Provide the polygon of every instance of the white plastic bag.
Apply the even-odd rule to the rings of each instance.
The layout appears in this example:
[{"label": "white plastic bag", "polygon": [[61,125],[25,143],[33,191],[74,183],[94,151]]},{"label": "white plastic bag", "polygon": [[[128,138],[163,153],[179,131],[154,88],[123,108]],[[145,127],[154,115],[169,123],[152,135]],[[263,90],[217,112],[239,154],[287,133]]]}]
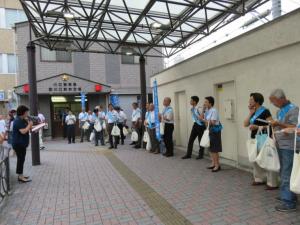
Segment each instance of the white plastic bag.
[{"label": "white plastic bag", "polygon": [[163,135],[164,135],[165,124],[166,123],[162,122],[160,124],[160,134]]},{"label": "white plastic bag", "polygon": [[112,132],[111,130],[111,135],[114,136],[120,136],[120,131],[119,127],[115,124],[113,127]]},{"label": "white plastic bag", "polygon": [[201,139],[200,144],[201,147],[208,148],[210,147],[210,143],[209,130],[209,122],[206,130],[205,130]]},{"label": "white plastic bag", "polygon": [[100,122],[96,121],[94,125],[94,129],[98,132],[100,132],[102,130],[102,126],[101,126]]},{"label": "white plastic bag", "polygon": [[124,136],[127,136],[128,135],[128,131],[126,127],[123,127],[123,132]]},{"label": "white plastic bag", "polygon": [[133,131],[131,135],[131,141],[133,142],[137,142],[138,140],[138,133],[135,131]]},{"label": "white plastic bag", "polygon": [[247,139],[246,145],[248,153],[249,162],[254,163],[256,161],[257,155],[257,140],[255,139],[251,139],[251,137],[248,141]]},{"label": "white plastic bag", "polygon": [[146,145],[146,150],[149,151],[152,149],[151,141],[149,140]]},{"label": "white plastic bag", "polygon": [[275,144],[275,140],[269,137],[268,137],[265,143],[259,153],[256,159],[256,162],[260,167],[265,169],[269,171],[279,172],[280,168],[279,156],[278,155],[277,149]]},{"label": "white plastic bag", "polygon": [[85,122],[82,127],[82,129],[87,130],[89,129],[90,125],[88,122]]},{"label": "white plastic bag", "polygon": [[102,124],[102,129],[105,130],[106,130],[106,122],[104,120]]},{"label": "white plastic bag", "polygon": [[95,133],[93,132],[91,132],[89,140],[92,142],[93,141],[95,137]]},{"label": "white plastic bag", "polygon": [[143,142],[148,143],[150,140],[149,134],[146,130],[144,133],[143,140]]}]

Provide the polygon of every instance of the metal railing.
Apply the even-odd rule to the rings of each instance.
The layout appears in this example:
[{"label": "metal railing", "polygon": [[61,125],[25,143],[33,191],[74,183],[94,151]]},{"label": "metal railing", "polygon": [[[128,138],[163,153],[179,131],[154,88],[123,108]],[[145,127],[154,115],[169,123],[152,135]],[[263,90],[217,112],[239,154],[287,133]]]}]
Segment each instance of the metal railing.
[{"label": "metal railing", "polygon": [[9,157],[9,149],[5,146],[0,144],[0,202],[9,194],[10,188],[10,180],[9,178],[10,174]]}]

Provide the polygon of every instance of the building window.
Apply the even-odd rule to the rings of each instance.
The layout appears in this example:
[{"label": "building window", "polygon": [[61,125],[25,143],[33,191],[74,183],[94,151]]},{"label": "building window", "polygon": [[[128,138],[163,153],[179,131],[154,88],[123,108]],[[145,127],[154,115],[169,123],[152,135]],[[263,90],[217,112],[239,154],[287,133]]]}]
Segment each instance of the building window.
[{"label": "building window", "polygon": [[72,62],[72,56],[71,52],[63,51],[58,51],[52,50],[52,51],[46,48],[41,47],[41,61],[61,62]]},{"label": "building window", "polygon": [[[123,55],[122,54],[121,59],[122,64],[139,64],[139,56],[131,55]],[[124,53],[132,51],[132,49],[126,48],[122,48],[122,53]]]},{"label": "building window", "polygon": [[8,74],[10,73],[14,74],[16,73],[17,63],[17,59],[15,55],[11,54],[0,54],[0,73],[4,74]]},{"label": "building window", "polygon": [[15,26],[15,23],[26,21],[27,21],[26,15],[25,14],[22,10],[10,9],[6,9],[5,8],[4,13],[1,13],[2,17],[1,15],[0,20],[4,20],[5,22],[5,27],[3,27],[4,23],[3,23],[1,28],[9,28],[9,29]]}]

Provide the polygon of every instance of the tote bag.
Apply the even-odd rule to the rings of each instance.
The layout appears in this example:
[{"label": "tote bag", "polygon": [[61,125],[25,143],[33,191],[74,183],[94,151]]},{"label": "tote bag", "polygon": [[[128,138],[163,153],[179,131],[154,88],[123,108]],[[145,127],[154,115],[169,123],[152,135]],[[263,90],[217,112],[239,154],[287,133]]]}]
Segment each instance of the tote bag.
[{"label": "tote bag", "polygon": [[[300,194],[300,153],[296,151],[297,147],[297,128],[295,132],[294,149],[294,153],[293,166],[291,175],[290,180],[290,190],[295,193],[298,194]],[[300,123],[300,110],[299,112],[298,121],[298,126],[296,127],[299,127]]]},{"label": "tote bag", "polygon": [[120,136],[120,131],[119,127],[115,124],[113,127],[111,134],[113,136]]},{"label": "tote bag", "polygon": [[149,151],[152,149],[151,141],[148,141],[146,145],[146,150]]},{"label": "tote bag", "polygon": [[91,142],[93,141],[95,137],[95,133],[93,132],[91,132],[89,139]]},{"label": "tote bag", "polygon": [[102,127],[99,121],[96,121],[94,125],[94,129],[98,132],[100,132],[102,129]]},{"label": "tote bag", "polygon": [[143,138],[143,142],[147,143],[151,141],[150,140],[149,133],[146,131],[145,130]]},{"label": "tote bag", "polygon": [[160,134],[163,135],[164,135],[165,124],[166,123],[162,122],[160,124]]},{"label": "tote bag", "polygon": [[137,142],[138,140],[138,133],[135,131],[133,131],[131,135],[131,141],[133,142]]},{"label": "tote bag", "polygon": [[123,127],[123,135],[126,136],[127,136],[129,132],[128,131],[126,127]]},{"label": "tote bag", "polygon": [[269,171],[279,172],[280,168],[280,164],[278,152],[276,147],[275,140],[269,137],[269,128],[268,131],[268,135],[267,139],[259,153],[257,157],[256,162],[260,167],[265,169]]},{"label": "tote bag", "polygon": [[251,139],[247,140],[246,145],[248,153],[248,157],[249,161],[250,162],[252,163],[256,161],[257,155],[257,140],[255,139],[249,138]]},{"label": "tote bag", "polygon": [[84,130],[88,130],[90,126],[91,125],[87,122],[85,122],[82,127]]},{"label": "tote bag", "polygon": [[210,147],[210,143],[209,130],[209,122],[206,130],[205,130],[202,137],[200,142],[200,146],[206,148]]}]

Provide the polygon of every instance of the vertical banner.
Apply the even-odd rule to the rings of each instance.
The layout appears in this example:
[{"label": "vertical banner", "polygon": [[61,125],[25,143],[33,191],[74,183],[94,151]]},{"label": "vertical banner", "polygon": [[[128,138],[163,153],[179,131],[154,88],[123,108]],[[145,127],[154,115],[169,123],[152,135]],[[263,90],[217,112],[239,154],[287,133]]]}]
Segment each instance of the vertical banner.
[{"label": "vertical banner", "polygon": [[156,133],[156,137],[158,141],[161,141],[160,127],[159,114],[159,108],[158,95],[157,86],[157,82],[158,81],[154,80],[153,85],[153,96],[155,111],[154,109],[155,117],[155,121]]},{"label": "vertical banner", "polygon": [[114,106],[112,107],[119,106],[120,106],[119,97],[119,95],[117,94],[111,94],[110,97],[110,103]]},{"label": "vertical banner", "polygon": [[85,109],[85,102],[86,96],[84,92],[82,92],[80,93],[81,97],[81,108],[84,109]]}]

